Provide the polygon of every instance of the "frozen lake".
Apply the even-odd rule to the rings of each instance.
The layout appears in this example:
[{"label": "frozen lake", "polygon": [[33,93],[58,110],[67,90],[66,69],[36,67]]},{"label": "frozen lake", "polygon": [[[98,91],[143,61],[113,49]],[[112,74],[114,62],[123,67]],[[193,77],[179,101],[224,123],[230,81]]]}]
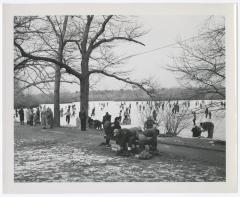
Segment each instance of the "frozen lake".
[{"label": "frozen lake", "polygon": [[[122,121],[124,116],[123,114],[126,108],[131,104],[131,111],[130,115],[131,119],[131,125],[122,125],[122,127],[134,127],[138,126],[143,128],[144,121],[145,121],[147,116],[151,114],[150,110],[150,106],[154,106],[152,108],[153,111],[155,105],[153,101],[152,104],[147,103],[147,101],[138,101],[138,105],[136,101],[128,101],[124,102],[116,101],[89,101],[89,116],[90,116],[93,108],[95,107],[95,116],[91,118],[101,120],[102,122],[102,118],[107,111],[112,117],[113,122],[115,117],[119,116],[121,103],[124,103],[122,114]],[[210,121],[214,123],[214,139],[226,140],[225,131],[225,110],[215,111],[218,105],[219,107],[221,101],[212,101],[208,100],[200,101],[190,100],[190,105],[187,110],[189,113],[189,123],[187,127],[179,134],[179,136],[186,137],[191,137],[192,135],[191,129],[193,126],[192,120],[193,118],[192,111],[200,108],[200,102],[202,106],[200,113],[197,113],[196,123],[198,126],[200,122]],[[74,102],[72,103],[60,104],[60,109],[62,108],[65,114],[69,105],[71,106],[71,114],[72,112],[72,105],[75,105],[76,112],[75,116],[71,116],[70,122],[69,126],[66,121],[66,115],[61,116],[61,126],[65,126],[74,127],[76,126],[76,119],[78,116],[80,108],[80,102]],[[165,101],[164,104],[164,110],[162,110],[162,106],[160,105],[159,111],[157,116],[160,117],[170,109],[173,105],[176,101],[170,101],[172,102]],[[208,107],[212,114],[211,120],[205,117],[204,110],[205,112],[205,106],[211,103],[217,103],[216,107]],[[185,101],[178,101],[180,107],[180,111],[186,109],[186,107],[184,104]],[[165,133],[166,131],[163,125],[159,127],[160,133]],[[53,112],[53,104],[46,104],[45,103],[46,107],[50,107]],[[206,137],[208,132],[203,132],[202,136]],[[143,112],[143,106],[145,106],[145,110]],[[141,110],[139,109],[141,104]],[[163,103],[161,100],[161,104]]]}]

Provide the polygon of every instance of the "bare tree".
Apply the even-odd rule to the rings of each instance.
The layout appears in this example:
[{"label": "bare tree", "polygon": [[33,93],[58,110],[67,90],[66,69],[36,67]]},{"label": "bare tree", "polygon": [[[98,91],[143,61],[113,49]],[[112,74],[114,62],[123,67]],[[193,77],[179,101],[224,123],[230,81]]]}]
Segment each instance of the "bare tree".
[{"label": "bare tree", "polygon": [[148,105],[146,105],[144,110],[139,111],[140,115],[140,119],[143,127],[148,117],[149,118],[150,116],[153,120],[153,110],[156,110],[156,114],[157,114],[155,121],[154,119],[155,124],[155,128],[156,127],[161,131],[165,130],[168,136],[169,135],[174,136],[178,136],[181,132],[189,126],[191,122],[190,117],[192,117],[192,114],[188,108],[183,105],[180,105],[181,110],[177,113],[173,113],[172,108],[167,104],[166,103],[165,109],[166,110],[164,110],[157,108],[152,107]]},{"label": "bare tree", "polygon": [[205,94],[210,93],[217,94],[223,99],[225,99],[225,27],[224,18],[210,17],[197,37],[194,37],[193,39],[185,41],[178,41],[178,46],[180,50],[180,55],[176,57],[173,57],[173,64],[166,67],[171,71],[176,72],[181,75],[179,75],[179,79],[185,87],[197,90],[197,94]]},{"label": "bare tree", "polygon": [[167,110],[166,112],[162,114],[162,123],[166,130],[168,134],[172,135],[173,136],[177,136],[181,133],[180,132],[187,128],[190,124],[190,114],[187,108],[177,113],[173,113],[171,110]]},{"label": "bare tree", "polygon": [[[89,89],[90,86],[89,81],[90,75],[95,74],[100,74],[120,80],[131,85],[136,86],[151,95],[153,90],[149,81],[138,82],[130,79],[128,71],[120,71],[118,68],[124,63],[119,57],[114,54],[113,49],[118,42],[126,41],[142,45],[145,45],[137,39],[145,34],[147,32],[142,31],[142,28],[133,17],[113,16],[114,15],[104,16],[97,16],[89,15],[87,16],[66,16],[61,20],[56,20],[57,16],[47,17],[47,19],[52,27],[51,33],[55,31],[56,38],[58,45],[52,44],[53,40],[50,36],[49,40],[45,44],[41,42],[43,47],[48,46],[47,52],[35,53],[27,50],[26,45],[19,43],[17,39],[15,39],[14,44],[23,57],[36,61],[43,61],[56,65],[59,70],[55,75],[55,80],[59,82],[60,69],[64,69],[64,71],[78,78],[80,82],[80,99],[81,111],[88,113]],[[49,28],[42,28],[43,33],[45,31],[49,32]],[[58,84],[55,83],[55,90],[59,89]],[[57,57],[52,54],[55,50]],[[79,54],[76,54],[76,47],[78,50]],[[60,102],[54,100],[55,104]],[[53,21],[53,17],[55,18],[55,22]],[[72,24],[67,26],[70,22]]]},{"label": "bare tree", "polygon": [[[54,120],[55,126],[60,126],[60,82],[77,83],[73,80],[69,80],[61,79],[62,74],[66,73],[65,71],[61,71],[61,66],[58,64],[68,61],[68,57],[63,53],[67,54],[70,46],[66,50],[65,46],[67,42],[66,39],[70,40],[77,33],[74,31],[67,31],[68,23],[68,16],[59,17],[55,16],[47,16],[45,17],[15,17],[15,27],[14,42],[23,48],[25,48],[29,51],[28,54],[33,56],[31,57],[23,56],[22,51],[16,48],[15,53],[16,55],[14,68],[15,72],[15,78],[25,84],[26,84],[22,89],[28,88],[32,86],[37,87],[40,91],[44,92],[44,88],[51,89],[49,83],[54,82]],[[41,59],[32,58],[35,56],[44,56],[56,61],[54,62]]]}]

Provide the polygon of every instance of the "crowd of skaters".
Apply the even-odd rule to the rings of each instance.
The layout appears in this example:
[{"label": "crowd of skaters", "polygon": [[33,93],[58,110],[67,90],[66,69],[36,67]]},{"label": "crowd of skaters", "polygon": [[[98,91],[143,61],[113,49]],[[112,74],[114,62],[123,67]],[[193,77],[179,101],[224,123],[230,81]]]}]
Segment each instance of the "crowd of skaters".
[{"label": "crowd of skaters", "polygon": [[[53,113],[50,107],[48,107],[44,106],[40,106],[36,108],[16,109],[16,116],[20,115],[20,124],[24,124],[24,117],[26,120],[27,125],[43,125],[43,128],[53,127]],[[147,108],[151,110],[152,114],[151,118],[156,121],[158,115],[160,110],[165,111],[168,107],[174,114],[178,113],[182,109],[191,107],[190,101],[183,101],[180,106],[178,100],[174,101],[148,101],[147,102],[141,101],[136,101],[135,106],[139,111],[143,111],[147,109]],[[85,124],[88,117],[84,111],[77,113],[76,114],[77,109],[75,103],[61,108],[60,111],[60,115],[61,117],[65,116],[66,120],[66,124],[69,125],[72,118],[76,118],[76,126],[81,127],[84,131],[87,125]],[[128,103],[130,102],[120,102],[119,107],[119,113],[115,116],[119,118],[119,122],[122,123],[124,119],[131,119],[132,114],[131,113],[132,106],[134,102]],[[108,102],[98,102],[98,108],[96,108],[97,104],[91,109],[90,118],[94,118],[96,114],[96,111],[107,111]],[[196,101],[195,104],[196,107],[201,108],[206,107],[204,99],[203,101]],[[211,110],[207,107],[205,109],[205,117],[210,119],[212,118],[212,114]],[[195,111],[193,111],[193,125],[196,125],[197,115]],[[225,102],[221,100],[221,106],[225,108]]]},{"label": "crowd of skaters", "polygon": [[15,110],[15,115],[17,119],[19,115],[20,124],[24,126],[26,121],[26,125],[33,126],[42,125],[42,126],[44,129],[53,127],[53,113],[51,109],[51,108],[45,106],[41,107],[42,106],[35,108],[31,108],[31,107],[23,109],[24,108],[16,109]]}]

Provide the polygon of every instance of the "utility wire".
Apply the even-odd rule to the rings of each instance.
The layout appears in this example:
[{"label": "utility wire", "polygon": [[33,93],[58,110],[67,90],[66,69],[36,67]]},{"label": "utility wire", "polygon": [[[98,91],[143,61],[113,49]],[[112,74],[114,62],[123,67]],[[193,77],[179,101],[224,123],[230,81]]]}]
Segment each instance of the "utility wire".
[{"label": "utility wire", "polygon": [[[176,43],[173,43],[166,45],[153,49],[146,51],[134,54],[121,58],[121,60],[125,60],[130,58],[135,57],[137,56],[146,54],[151,53],[155,51],[156,51],[170,47],[175,46],[177,43],[178,45],[178,42],[174,42]],[[199,36],[195,36],[185,39],[186,40],[182,40],[182,42],[188,41],[199,37],[200,36],[207,34],[205,33],[201,34],[197,35]]]}]

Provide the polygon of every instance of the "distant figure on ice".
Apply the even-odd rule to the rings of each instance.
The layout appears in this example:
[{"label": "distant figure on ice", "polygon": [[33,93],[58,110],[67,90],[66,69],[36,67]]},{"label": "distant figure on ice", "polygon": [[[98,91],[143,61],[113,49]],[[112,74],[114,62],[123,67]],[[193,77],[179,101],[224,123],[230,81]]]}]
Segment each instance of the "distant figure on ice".
[{"label": "distant figure on ice", "polygon": [[92,110],[91,117],[94,117],[95,115],[95,106]]},{"label": "distant figure on ice", "polygon": [[193,124],[195,127],[196,123],[196,112],[194,110],[193,115]]},{"label": "distant figure on ice", "polygon": [[44,106],[41,113],[41,118],[42,128],[45,129],[46,129],[47,123],[47,116],[46,111],[46,107],[44,104]]},{"label": "distant figure on ice", "polygon": [[172,113],[176,114],[176,113],[178,109],[177,108],[177,104],[174,103],[173,106]]},{"label": "distant figure on ice", "polygon": [[179,112],[179,105],[177,101],[177,104],[175,106],[176,110],[175,108],[176,112]]},{"label": "distant figure on ice", "polygon": [[34,116],[34,125],[37,126],[35,125],[40,124],[40,112],[39,107],[38,107],[36,112]]},{"label": "distant figure on ice", "polygon": [[119,120],[121,123],[122,117],[122,110],[120,110],[119,115]]},{"label": "distant figure on ice", "polygon": [[128,107],[124,113],[124,119],[127,119],[129,114],[128,111]]},{"label": "distant figure on ice", "polygon": [[80,118],[78,116],[76,119],[76,128],[80,128],[79,129],[81,128]]},{"label": "distant figure on ice", "polygon": [[20,124],[23,125],[24,125],[24,111],[22,107],[21,108],[19,111],[20,120]]},{"label": "distant figure on ice", "polygon": [[66,114],[65,112],[66,117],[66,121],[69,126],[70,121],[70,117],[71,115],[70,110],[70,106],[67,110]]},{"label": "distant figure on ice", "polygon": [[26,114],[27,124],[28,125],[30,125],[30,115],[31,111],[30,108],[27,108]]},{"label": "distant figure on ice", "polygon": [[205,110],[205,116],[207,119],[208,115],[208,106]]},{"label": "distant figure on ice", "polygon": [[210,120],[212,116],[211,111],[210,110],[208,114],[209,118]]},{"label": "distant figure on ice", "polygon": [[157,115],[157,113],[155,109],[153,111],[153,120],[156,121]]},{"label": "distant figure on ice", "polygon": [[72,116],[75,117],[75,112],[76,114],[75,110],[77,110],[74,108],[76,107],[72,108]]},{"label": "distant figure on ice", "polygon": [[47,118],[47,127],[49,128],[53,128],[53,121],[54,123],[53,118],[53,113],[50,107],[48,107],[47,110],[46,114]]},{"label": "distant figure on ice", "polygon": [[61,108],[60,113],[60,117],[63,117],[63,108]]},{"label": "distant figure on ice", "polygon": [[29,125],[33,126],[33,109],[31,107],[29,110]]}]

